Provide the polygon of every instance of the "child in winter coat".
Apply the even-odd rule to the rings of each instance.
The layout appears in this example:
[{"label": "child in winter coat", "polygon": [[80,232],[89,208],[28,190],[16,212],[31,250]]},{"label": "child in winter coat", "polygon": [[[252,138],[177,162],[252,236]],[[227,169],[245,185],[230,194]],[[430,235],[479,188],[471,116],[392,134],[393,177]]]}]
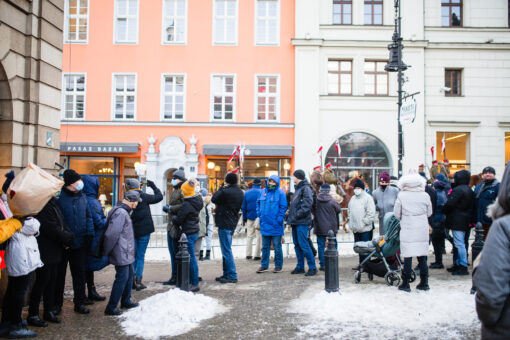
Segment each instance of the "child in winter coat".
[{"label": "child in winter coat", "polygon": [[24,222],[23,227],[12,236],[7,247],[5,258],[6,265],[9,276],[8,285],[3,304],[2,311],[2,333],[10,338],[35,337],[37,333],[29,330],[23,326],[21,317],[25,294],[28,288],[30,281],[30,274],[38,268],[43,266],[40,256],[36,236],[38,236],[40,224],[38,220],[29,216]]}]

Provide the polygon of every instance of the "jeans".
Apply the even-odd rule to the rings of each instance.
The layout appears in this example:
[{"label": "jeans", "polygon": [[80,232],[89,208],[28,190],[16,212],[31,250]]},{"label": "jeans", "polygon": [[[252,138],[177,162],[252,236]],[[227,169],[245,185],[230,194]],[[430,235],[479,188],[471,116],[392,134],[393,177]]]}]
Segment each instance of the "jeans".
[{"label": "jeans", "polygon": [[190,257],[190,283],[195,286],[199,285],[199,273],[197,260],[195,254],[195,244],[198,238],[198,233],[193,234],[187,235],[187,240],[188,250]]},{"label": "jeans", "polygon": [[468,266],[467,261],[467,256],[465,244],[465,233],[464,231],[452,230],[453,234],[454,244],[457,250],[456,264],[461,266],[466,267]]},{"label": "jeans", "polygon": [[271,242],[273,243],[274,250],[275,254],[275,268],[282,268],[283,264],[282,235],[276,236],[266,236],[262,235],[262,252],[261,267],[268,268],[269,262]]},{"label": "jeans", "polygon": [[150,238],[150,234],[135,238],[135,260],[133,264],[133,265],[135,272],[135,276],[136,278],[140,278],[143,276],[144,262],[145,255],[146,251]]},{"label": "jeans", "polygon": [[73,301],[75,306],[84,305],[86,298],[85,290],[86,280],[86,261],[88,250],[87,248],[78,248],[76,249],[72,249],[63,253],[63,261],[58,265],[57,282],[55,301],[57,307],[62,307],[67,267],[68,261],[71,272],[74,296]]},{"label": "jeans", "polygon": [[292,226],[292,232],[293,242],[295,246],[295,251],[297,259],[297,263],[296,268],[300,269],[304,269],[304,258],[306,257],[309,269],[316,269],[315,259],[312,251],[309,244],[308,239],[309,226],[301,225]]},{"label": "jeans", "polygon": [[4,297],[2,309],[2,322],[8,321],[16,325],[20,324],[22,320],[21,316],[24,303],[25,294],[28,288],[30,281],[30,274],[25,275],[17,277],[9,277],[6,291]]},{"label": "jeans", "polygon": [[[327,237],[325,236],[321,236],[317,235],[318,253],[319,260],[320,264],[320,267],[324,267],[325,265],[325,260],[324,256],[325,248]],[[339,243],[335,242],[335,248],[338,249],[338,244]],[[336,239],[336,234],[335,237]]]},{"label": "jeans", "polygon": [[171,259],[171,279],[176,279],[177,271],[176,253],[177,253],[178,249],[178,240],[174,239],[170,237],[169,233],[167,233],[167,242],[170,255]]},{"label": "jeans", "polygon": [[39,308],[41,297],[43,297],[44,311],[47,312],[54,310],[55,305],[54,301],[55,287],[57,276],[58,264],[45,264],[44,266],[36,270],[36,279],[30,294],[29,303],[29,316],[35,316],[39,315]]},{"label": "jeans", "polygon": [[223,276],[230,279],[237,279],[236,268],[232,251],[231,247],[232,243],[232,238],[234,231],[229,229],[219,228],[218,231],[219,238],[222,255],[223,263]]},{"label": "jeans", "polygon": [[[364,241],[370,241],[371,239],[371,232],[369,231],[370,232],[354,233],[354,238],[355,242]],[[359,263],[361,263],[368,255],[366,254],[359,254]]]},{"label": "jeans", "polygon": [[134,275],[134,270],[132,264],[128,265],[120,266],[115,266],[116,273],[114,283],[113,282],[110,298],[107,305],[107,309],[111,310],[116,309],[118,304],[119,300],[121,300],[121,306],[129,302],[131,297],[132,284]]},{"label": "jeans", "polygon": [[[420,271],[420,277],[428,277],[428,275],[427,256],[419,256],[418,259],[418,264]],[[404,276],[409,280],[411,275],[412,265],[412,259],[411,257],[408,257],[404,258],[404,269],[403,276]]]}]

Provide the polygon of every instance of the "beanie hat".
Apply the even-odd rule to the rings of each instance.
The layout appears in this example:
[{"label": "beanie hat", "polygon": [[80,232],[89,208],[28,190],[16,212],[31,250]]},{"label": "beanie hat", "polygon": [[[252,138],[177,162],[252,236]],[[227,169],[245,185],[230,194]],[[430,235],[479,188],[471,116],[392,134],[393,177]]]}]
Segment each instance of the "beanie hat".
[{"label": "beanie hat", "polygon": [[67,169],[69,170],[65,170],[63,174],[64,181],[64,185],[67,186],[72,184],[80,180],[81,180],[81,176],[75,171],[71,169]]},{"label": "beanie hat", "polygon": [[356,180],[353,185],[354,188],[358,188],[365,189],[365,185],[363,181],[360,179],[356,179]]},{"label": "beanie hat", "polygon": [[184,167],[181,166],[180,168],[173,173],[172,178],[175,178],[180,180],[184,182],[185,181],[186,181],[185,173],[184,171]]},{"label": "beanie hat", "polygon": [[263,182],[259,179],[261,178],[257,178],[253,181],[253,185],[261,185],[262,183]]},{"label": "beanie hat", "polygon": [[484,168],[482,172],[482,174],[489,173],[491,173],[495,175],[496,173],[495,169],[493,167],[489,166],[488,166]]},{"label": "beanie hat", "polygon": [[14,171],[11,170],[11,171],[6,174],[5,175],[6,179],[4,183],[3,182],[2,191],[5,193],[7,193],[7,191],[11,183],[15,176]]},{"label": "beanie hat", "polygon": [[133,178],[129,178],[127,179],[126,180],[126,186],[127,190],[135,190],[140,189],[140,184],[139,180]]},{"label": "beanie hat", "polygon": [[195,195],[195,186],[193,185],[188,181],[187,181],[183,183],[181,187],[181,190],[183,194],[184,198],[190,197]]},{"label": "beanie hat", "polygon": [[138,191],[126,191],[124,194],[124,199],[130,202],[141,202],[142,200]]},{"label": "beanie hat", "polygon": [[331,188],[330,184],[326,183],[324,184],[322,184],[320,188],[320,192],[330,192]]},{"label": "beanie hat", "polygon": [[379,181],[382,182],[387,182],[389,183],[391,179],[390,178],[390,174],[389,176],[388,172],[382,172],[379,177]]},{"label": "beanie hat", "polygon": [[441,173],[440,173],[436,176],[436,180],[443,182],[447,182],[447,179],[445,175]]},{"label": "beanie hat", "polygon": [[305,172],[303,170],[299,169],[295,171],[294,170],[293,176],[300,180],[304,180],[305,178]]},{"label": "beanie hat", "polygon": [[237,174],[233,173],[230,172],[229,174],[228,172],[225,178],[225,182],[228,184],[237,184],[238,182],[238,178]]}]

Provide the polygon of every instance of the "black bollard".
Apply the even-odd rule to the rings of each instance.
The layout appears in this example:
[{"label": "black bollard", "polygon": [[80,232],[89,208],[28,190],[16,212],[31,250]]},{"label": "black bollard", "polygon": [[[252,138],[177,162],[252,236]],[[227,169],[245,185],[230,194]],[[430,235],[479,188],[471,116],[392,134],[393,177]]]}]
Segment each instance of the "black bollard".
[{"label": "black bollard", "polygon": [[[482,223],[478,222],[475,228],[475,240],[472,245],[472,255],[473,275],[474,273],[474,264],[475,260],[482,250],[484,245],[483,234],[483,228]],[[471,289],[471,294],[475,294],[477,288],[473,285]]]},{"label": "black bollard", "polygon": [[338,252],[336,248],[337,241],[334,233],[331,229],[328,233],[328,241],[327,248],[324,255],[325,257],[325,290],[330,293],[331,292],[339,292],[339,279],[338,256]]},{"label": "black bollard", "polygon": [[190,256],[188,251],[187,238],[184,232],[178,242],[179,244],[178,251],[176,255],[177,267],[176,283],[176,287],[180,288],[180,289],[185,291],[189,291],[190,281],[189,283],[190,273]]}]

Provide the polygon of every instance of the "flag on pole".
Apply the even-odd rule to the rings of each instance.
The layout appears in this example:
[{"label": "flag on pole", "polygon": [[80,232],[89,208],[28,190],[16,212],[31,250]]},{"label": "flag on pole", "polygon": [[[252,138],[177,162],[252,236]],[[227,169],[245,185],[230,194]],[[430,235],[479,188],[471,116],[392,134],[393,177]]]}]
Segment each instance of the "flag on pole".
[{"label": "flag on pole", "polygon": [[431,150],[432,161],[433,159],[434,161],[434,146],[432,146],[430,150]]},{"label": "flag on pole", "polygon": [[236,167],[236,168],[228,172],[236,174],[239,172],[240,168],[238,167]]},{"label": "flag on pole", "polygon": [[332,167],[332,163],[330,162],[326,164],[325,167],[327,169],[331,168]]},{"label": "flag on pole", "polygon": [[321,145],[318,150],[317,153],[318,154],[320,154],[322,152],[323,148],[323,146]]},{"label": "flag on pole", "polygon": [[236,156],[239,157],[240,149],[239,145],[237,146],[235,146],[233,152],[227,162],[228,163],[232,161]]},{"label": "flag on pole", "polygon": [[446,148],[445,138],[445,134],[444,132],[441,142],[441,154],[445,155],[444,154],[444,152]]},{"label": "flag on pole", "polygon": [[341,149],[340,144],[338,138],[335,143],[335,148],[338,154],[338,157],[341,158],[342,158],[341,153]]}]

